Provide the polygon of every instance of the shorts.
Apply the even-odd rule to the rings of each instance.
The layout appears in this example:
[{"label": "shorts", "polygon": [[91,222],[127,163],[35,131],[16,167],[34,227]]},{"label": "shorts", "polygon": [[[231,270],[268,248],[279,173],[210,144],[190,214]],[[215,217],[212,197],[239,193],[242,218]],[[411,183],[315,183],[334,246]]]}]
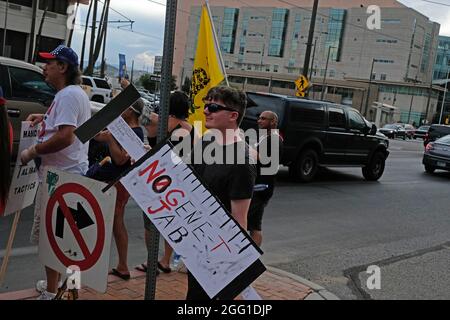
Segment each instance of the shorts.
[{"label": "shorts", "polygon": [[268,203],[270,198],[262,197],[258,195],[258,192],[254,192],[248,213],[247,224],[247,230],[252,231],[262,231],[262,219],[264,210]]}]

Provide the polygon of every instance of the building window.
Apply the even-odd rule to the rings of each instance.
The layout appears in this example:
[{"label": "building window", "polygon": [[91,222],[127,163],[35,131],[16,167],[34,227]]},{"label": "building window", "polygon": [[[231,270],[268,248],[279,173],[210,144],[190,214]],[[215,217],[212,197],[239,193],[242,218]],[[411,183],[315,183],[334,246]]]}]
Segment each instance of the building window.
[{"label": "building window", "polygon": [[279,65],[278,67],[278,65],[274,65],[273,68],[273,72],[278,72]]},{"label": "building window", "polygon": [[234,50],[236,35],[239,13],[239,9],[231,8],[224,8],[224,15],[222,27],[221,48],[224,53],[233,54]]},{"label": "building window", "polygon": [[376,79],[376,73],[373,73],[371,79],[374,80]]},{"label": "building window", "polygon": [[387,75],[385,74],[381,74],[380,76],[380,80],[385,81],[386,81],[387,77]]},{"label": "building window", "polygon": [[401,22],[401,20],[399,19],[383,19],[381,20],[382,24],[400,24]]},{"label": "building window", "polygon": [[390,43],[388,44],[398,43],[398,40],[388,39],[377,39],[376,42],[379,43]]},{"label": "building window", "polygon": [[267,55],[277,57],[283,57],[284,51],[284,46],[287,27],[288,21],[288,17],[289,9],[274,9],[272,16],[272,26],[269,45],[269,51]]},{"label": "building window", "polygon": [[[32,7],[32,0],[9,0],[9,3],[11,3],[24,6],[31,7]],[[3,2],[5,2],[4,0]]]},{"label": "building window", "polygon": [[298,47],[300,31],[301,31],[301,15],[299,14],[298,13],[295,17],[294,29],[293,32],[291,46],[291,59],[294,58]]},{"label": "building window", "polygon": [[334,70],[330,70],[329,73],[329,77],[335,77],[336,75],[336,71]]},{"label": "building window", "polygon": [[327,38],[325,44],[325,50],[324,52],[328,53],[328,48],[333,47],[330,52],[330,58],[334,61],[340,61],[344,31],[345,22],[346,16],[346,10],[342,9],[330,9],[328,27],[328,33]]},{"label": "building window", "polygon": [[67,13],[68,1],[69,0],[48,0],[46,1],[40,1],[39,4],[39,9],[44,10],[45,10],[45,5],[47,2],[48,10],[48,11],[56,13],[65,15]]}]

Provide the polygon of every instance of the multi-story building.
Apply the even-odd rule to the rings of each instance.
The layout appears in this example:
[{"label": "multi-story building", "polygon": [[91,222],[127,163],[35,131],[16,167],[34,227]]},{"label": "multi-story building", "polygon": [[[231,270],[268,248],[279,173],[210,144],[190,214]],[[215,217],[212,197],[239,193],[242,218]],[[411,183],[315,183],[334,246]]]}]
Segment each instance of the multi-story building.
[{"label": "multi-story building", "polygon": [[[439,42],[437,51],[436,62],[434,66],[433,81],[436,84],[440,85],[444,89],[450,89],[450,37],[439,36]],[[447,92],[441,92],[439,99],[439,105],[437,109],[440,118],[440,112],[443,107],[443,115],[448,116],[450,113],[450,94]],[[445,101],[443,104],[442,102],[445,96]],[[437,114],[434,119],[438,119]]]},{"label": "multi-story building", "polygon": [[[320,2],[316,21],[309,78],[313,84],[310,96],[352,105],[366,114],[369,119],[374,119],[378,108],[384,110],[386,115],[384,122],[388,121],[419,122],[426,118],[431,118],[436,109],[439,86],[430,90],[440,26],[418,12],[394,0],[325,0]],[[293,94],[295,86],[293,82],[302,72],[311,19],[311,1],[258,1],[258,5],[246,6],[243,1],[217,1],[210,1],[213,20],[230,82],[247,90],[270,91],[276,93]],[[187,1],[193,5],[183,10],[190,10],[190,15],[180,13],[179,29],[187,17],[188,32],[184,31],[185,41],[183,50],[183,37],[177,32],[174,72],[179,72],[179,80],[191,74],[195,54],[201,9],[197,1]],[[372,30],[367,25],[373,14],[367,11],[369,5],[379,5],[381,14],[381,28]],[[181,55],[183,59],[182,67],[177,69]]]},{"label": "multi-story building", "polygon": [[[38,38],[39,38],[39,50],[44,51],[53,49],[58,45],[66,41],[68,34],[67,19],[68,21],[67,9],[69,4],[77,1],[61,0],[0,0],[0,55],[22,60],[30,61]],[[6,23],[6,39],[5,46],[3,43],[5,28]],[[42,23],[42,27],[41,38],[37,37]],[[79,4],[87,4],[90,0],[82,0]],[[44,19],[42,19],[45,9],[47,5],[47,11]]]}]

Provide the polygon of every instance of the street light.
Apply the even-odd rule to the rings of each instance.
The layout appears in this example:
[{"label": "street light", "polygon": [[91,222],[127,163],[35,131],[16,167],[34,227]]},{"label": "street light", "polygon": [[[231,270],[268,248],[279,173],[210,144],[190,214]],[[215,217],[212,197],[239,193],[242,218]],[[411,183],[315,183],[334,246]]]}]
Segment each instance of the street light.
[{"label": "street light", "polygon": [[445,85],[445,89],[441,106],[440,118],[439,119],[439,124],[441,124],[443,115],[443,112],[445,104],[447,90],[449,74],[448,65],[447,66],[447,75]]},{"label": "street light", "polygon": [[321,99],[322,100],[324,99],[324,95],[326,80],[328,69],[329,61],[331,50],[332,49],[336,49],[336,47],[330,46],[328,49],[328,53],[327,58],[325,72],[322,86]]},{"label": "street light", "polygon": [[366,103],[365,107],[364,116],[367,117],[367,115],[369,104],[370,95],[372,79],[373,72],[375,60],[375,58],[372,59],[372,64],[369,79],[368,88],[367,92]]}]

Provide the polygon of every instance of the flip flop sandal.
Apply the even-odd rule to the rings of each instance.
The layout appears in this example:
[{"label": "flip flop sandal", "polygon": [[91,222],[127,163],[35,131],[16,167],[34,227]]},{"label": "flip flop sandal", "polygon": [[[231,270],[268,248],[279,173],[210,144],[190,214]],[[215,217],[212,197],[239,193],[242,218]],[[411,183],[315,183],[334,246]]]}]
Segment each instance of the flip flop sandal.
[{"label": "flip flop sandal", "polygon": [[160,264],[160,262],[158,262],[157,265],[160,270],[165,273],[170,273],[172,271],[170,267],[165,267]]},{"label": "flip flop sandal", "polygon": [[129,280],[130,278],[130,274],[126,274],[120,273],[117,269],[113,268],[109,274],[111,274],[120,278],[124,280]]}]

